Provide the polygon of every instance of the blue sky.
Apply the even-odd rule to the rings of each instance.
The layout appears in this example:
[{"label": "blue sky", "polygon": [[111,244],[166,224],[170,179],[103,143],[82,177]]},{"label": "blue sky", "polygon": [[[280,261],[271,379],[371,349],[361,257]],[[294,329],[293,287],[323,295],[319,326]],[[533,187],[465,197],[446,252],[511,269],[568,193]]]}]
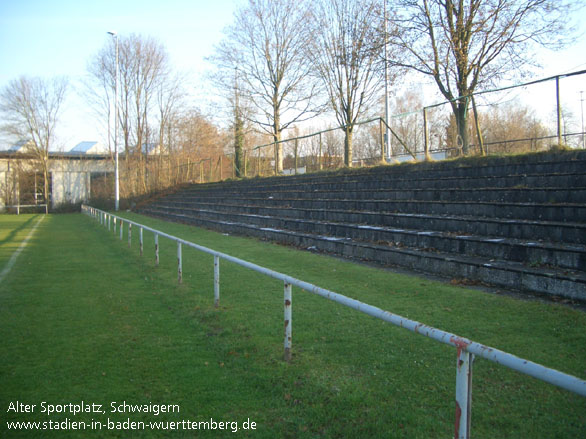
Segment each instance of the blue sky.
[{"label": "blue sky", "polygon": [[116,30],[121,36],[133,33],[152,36],[163,43],[170,54],[171,62],[175,69],[188,75],[194,84],[199,84],[198,78],[205,69],[205,57],[211,55],[214,47],[222,38],[222,30],[231,23],[234,10],[243,0],[73,0],[0,0],[0,88],[5,87],[8,82],[22,75],[31,76],[50,77],[64,75],[70,78],[71,88],[59,129],[61,143],[67,150],[82,140],[102,140],[96,124],[91,122],[93,116],[75,92],[86,73],[88,61],[107,43],[109,30]]},{"label": "blue sky", "polygon": [[[211,55],[214,47],[222,38],[222,30],[231,23],[234,10],[247,0],[0,0],[0,88],[21,75],[47,77],[65,75],[69,77],[72,85],[59,128],[61,145],[68,150],[83,140],[102,140],[103,136],[91,113],[77,93],[81,80],[86,74],[87,63],[108,41],[107,31],[116,30],[120,35],[137,34],[153,36],[163,43],[169,52],[173,68],[187,75],[190,80],[190,92],[197,96],[205,96],[205,89],[199,76],[206,70],[205,57]],[[586,7],[575,20],[583,26],[578,44],[562,53],[541,52],[542,69],[534,74],[536,79],[586,68]],[[586,76],[581,76],[565,94],[575,105],[577,90],[586,90]]]},{"label": "blue sky", "polygon": [[4,83],[23,73],[31,75],[53,75],[66,74],[74,76],[84,74],[88,59],[105,44],[108,30],[117,30],[121,35],[134,33],[154,36],[164,43],[171,54],[173,64],[178,68],[197,68],[197,62],[211,51],[213,46],[221,37],[221,30],[231,22],[233,10],[241,0],[123,0],[0,0],[0,83]]}]

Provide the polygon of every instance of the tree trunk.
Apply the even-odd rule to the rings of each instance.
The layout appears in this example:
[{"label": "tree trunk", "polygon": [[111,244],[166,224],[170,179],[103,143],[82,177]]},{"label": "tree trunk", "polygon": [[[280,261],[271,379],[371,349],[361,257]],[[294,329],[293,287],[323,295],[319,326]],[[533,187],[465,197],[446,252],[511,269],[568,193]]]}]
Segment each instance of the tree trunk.
[{"label": "tree trunk", "polygon": [[277,174],[282,173],[283,169],[283,145],[281,142],[281,131],[279,130],[273,134],[273,141],[275,144],[275,170]]},{"label": "tree trunk", "polygon": [[243,123],[241,119],[237,116],[235,126],[235,143],[234,147],[235,149],[235,153],[234,164],[236,168],[235,171],[236,177],[243,177],[243,145],[244,141],[243,130]]},{"label": "tree trunk", "polygon": [[456,121],[458,136],[458,147],[461,148],[463,154],[468,156],[469,152],[468,120],[468,99],[464,99],[453,104],[453,108]]},{"label": "tree trunk", "polygon": [[353,158],[353,154],[352,135],[353,137],[352,127],[346,126],[345,132],[344,151],[344,163],[346,167],[352,167]]},{"label": "tree trunk", "polygon": [[274,153],[275,157],[275,170],[276,174],[282,173],[283,169],[283,146],[281,142],[281,131],[277,131],[277,132],[273,134],[273,141],[275,145],[275,149]]}]

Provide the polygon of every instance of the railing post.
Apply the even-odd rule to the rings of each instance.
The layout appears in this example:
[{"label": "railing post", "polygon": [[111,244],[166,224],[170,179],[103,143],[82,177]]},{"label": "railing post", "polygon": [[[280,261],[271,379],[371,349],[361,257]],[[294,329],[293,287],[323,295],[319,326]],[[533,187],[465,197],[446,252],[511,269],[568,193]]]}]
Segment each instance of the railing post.
[{"label": "railing post", "polygon": [[114,217],[113,222],[113,231],[115,235],[117,231],[117,219],[118,218]]},{"label": "railing post", "polygon": [[219,306],[220,292],[220,259],[218,255],[214,255],[214,305],[216,308]]},{"label": "railing post", "polygon": [[289,363],[291,359],[292,331],[292,287],[290,283],[284,282],[284,328],[285,332],[284,343],[284,360]]},{"label": "railing post", "polygon": [[120,232],[119,239],[122,240],[123,238],[123,220],[120,220],[120,228],[119,226]]},{"label": "railing post", "polygon": [[128,247],[131,248],[131,244],[132,230],[132,225],[133,224],[129,223],[128,228]]},{"label": "railing post", "polygon": [[158,266],[159,264],[159,236],[156,232],[154,237],[155,247],[155,265]]},{"label": "railing post", "polygon": [[456,387],[456,406],[455,429],[455,439],[469,439],[470,435],[471,407],[472,379],[472,367],[474,355],[461,348],[458,348]]},{"label": "railing post", "polygon": [[177,241],[177,250],[178,270],[178,283],[181,284],[182,282],[182,247],[181,242]]},{"label": "railing post", "polygon": [[110,214],[108,214],[108,230],[110,233],[111,229],[111,219],[112,219]]},{"label": "railing post", "polygon": [[140,241],[140,255],[142,258],[143,254],[143,227],[140,227],[139,237]]}]

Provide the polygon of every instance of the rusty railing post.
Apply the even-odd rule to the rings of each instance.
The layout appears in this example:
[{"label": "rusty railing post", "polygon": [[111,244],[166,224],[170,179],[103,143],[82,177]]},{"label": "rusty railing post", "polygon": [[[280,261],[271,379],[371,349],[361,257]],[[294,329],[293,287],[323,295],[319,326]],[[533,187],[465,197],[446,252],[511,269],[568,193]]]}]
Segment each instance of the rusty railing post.
[{"label": "rusty railing post", "polygon": [[159,264],[159,235],[155,233],[154,239],[155,245],[155,266],[158,266]]},{"label": "rusty railing post", "polygon": [[123,220],[120,220],[119,230],[120,232],[119,239],[122,240],[123,238]]},{"label": "rusty railing post", "polygon": [[470,435],[471,407],[472,381],[472,366],[474,359],[474,355],[461,348],[458,348],[456,387],[456,406],[455,429],[455,439],[469,439]]},{"label": "rusty railing post", "polygon": [[220,259],[218,255],[214,255],[214,305],[217,309],[219,305],[220,295]]},{"label": "rusty railing post", "polygon": [[289,363],[291,359],[292,331],[292,285],[284,281],[284,328],[285,332],[284,343],[284,360]]},{"label": "rusty railing post", "polygon": [[177,251],[178,271],[178,283],[181,284],[182,282],[182,247],[181,242],[177,241]]},{"label": "rusty railing post", "polygon": [[139,237],[140,239],[140,255],[142,258],[143,254],[143,227],[140,227]]}]

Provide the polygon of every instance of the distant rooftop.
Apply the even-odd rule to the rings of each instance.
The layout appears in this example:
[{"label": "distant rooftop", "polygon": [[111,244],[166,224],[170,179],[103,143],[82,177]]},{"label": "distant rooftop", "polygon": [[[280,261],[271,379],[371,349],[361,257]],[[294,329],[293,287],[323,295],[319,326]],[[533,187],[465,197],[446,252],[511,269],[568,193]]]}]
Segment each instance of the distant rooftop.
[{"label": "distant rooftop", "polygon": [[9,148],[8,151],[15,152],[19,152],[17,151],[24,152],[27,148],[27,144],[30,142],[27,140],[20,140]]},{"label": "distant rooftop", "polygon": [[[60,151],[50,151],[50,155],[71,155],[75,156],[90,155],[108,155],[109,151],[107,147],[96,141],[82,141],[70,150]],[[28,140],[20,140],[6,149],[0,146],[1,151],[9,153],[25,153],[32,152],[28,149],[33,144]]]},{"label": "distant rooftop", "polygon": [[94,154],[98,155],[103,154],[107,154],[108,152],[107,148],[99,142],[93,141],[82,141],[68,152],[71,154],[80,154],[78,155],[87,154]]}]

